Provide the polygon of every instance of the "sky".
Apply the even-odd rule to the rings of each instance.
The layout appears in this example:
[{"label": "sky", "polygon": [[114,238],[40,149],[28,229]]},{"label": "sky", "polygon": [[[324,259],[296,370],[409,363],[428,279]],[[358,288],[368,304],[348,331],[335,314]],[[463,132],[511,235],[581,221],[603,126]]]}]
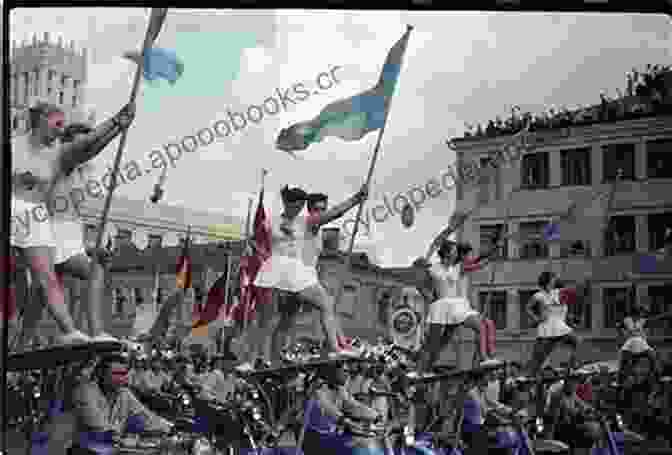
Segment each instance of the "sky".
[{"label": "sky", "polygon": [[[445,144],[446,139],[462,135],[465,123],[486,122],[518,105],[525,111],[540,112],[552,106],[597,104],[601,90],[615,97],[617,87],[624,90],[626,71],[653,63],[670,63],[670,18],[650,15],[444,12],[264,10],[171,10],[156,46],[175,50],[185,65],[184,78],[171,87],[165,83],[141,85],[136,119],[130,131],[122,163],[147,163],[149,154],[239,113],[260,104],[301,82],[312,91],[317,88],[316,79],[323,72],[336,75],[338,82],[282,109],[190,153],[184,153],[169,170],[163,203],[245,217],[249,200],[260,190],[262,168],[267,168],[265,203],[272,213],[280,213],[279,189],[286,184],[328,194],[332,203],[342,202],[364,183],[378,133],[372,133],[356,143],[329,137],[293,158],[273,147],[280,129],[316,116],[326,104],[370,88],[377,80],[388,50],[403,34],[406,24],[414,25],[383,138],[367,208],[439,176],[456,158]],[[10,38],[20,40],[48,31],[53,38],[60,36],[90,50],[86,103],[100,121],[117,112],[129,97],[136,64],[121,57],[124,52],[140,49],[149,15],[146,9],[89,8],[49,9],[15,9],[10,16]],[[455,206],[455,191],[445,191],[418,210],[412,228],[403,228],[398,215],[375,225],[356,247],[369,253],[380,266],[405,266],[424,253],[433,236],[444,228]],[[134,199],[147,200],[158,177],[151,173],[117,189],[118,194]],[[113,163],[116,141],[94,161],[99,176]],[[345,218],[355,218],[355,209]]]}]

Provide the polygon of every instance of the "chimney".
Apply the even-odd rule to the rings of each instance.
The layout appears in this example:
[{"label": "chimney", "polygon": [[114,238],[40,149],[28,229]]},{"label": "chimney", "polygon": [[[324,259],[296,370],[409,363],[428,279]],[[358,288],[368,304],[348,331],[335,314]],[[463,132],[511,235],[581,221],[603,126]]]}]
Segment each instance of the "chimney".
[{"label": "chimney", "polygon": [[340,239],[340,227],[328,227],[322,229],[322,237],[323,251],[328,252],[335,252],[339,251]]}]

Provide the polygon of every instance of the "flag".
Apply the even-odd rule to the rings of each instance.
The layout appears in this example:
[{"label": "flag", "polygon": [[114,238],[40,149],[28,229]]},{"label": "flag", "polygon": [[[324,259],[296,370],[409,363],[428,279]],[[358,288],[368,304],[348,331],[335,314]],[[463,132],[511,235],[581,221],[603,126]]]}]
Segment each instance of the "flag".
[{"label": "flag", "polygon": [[167,8],[152,8],[150,15],[149,23],[147,32],[149,39],[149,46],[152,47],[157,39],[160,33],[166,18],[168,10]]},{"label": "flag", "polygon": [[[148,48],[145,52],[144,57],[144,61],[142,66],[144,79],[148,82],[153,83],[161,79],[168,81],[169,85],[174,85],[181,77],[184,71],[184,64],[180,58],[176,55],[175,51],[161,48]],[[128,59],[139,65],[141,61],[141,54],[135,51],[130,51],[123,54],[124,58]]]},{"label": "flag", "polygon": [[362,139],[368,133],[383,128],[391,100],[395,90],[401,69],[402,62],[412,27],[408,26],[407,31],[389,52],[378,81],[375,86],[353,97],[337,101],[326,106],[317,117],[309,121],[295,124],[281,131],[276,142],[276,147],[280,150],[290,153],[299,150],[305,150],[311,144],[322,141],[325,137],[334,136],[346,141],[354,141]]},{"label": "flag", "polygon": [[608,223],[608,214],[613,194],[613,184],[608,190],[595,193],[590,193],[580,200],[573,203],[565,214],[554,221],[550,222],[544,227],[541,240],[548,242],[560,242],[570,244],[575,242],[596,239],[601,241]]},{"label": "flag", "polygon": [[192,322],[192,336],[201,336],[208,333],[208,325],[217,319],[221,309],[226,306],[226,299],[228,279],[228,271],[224,271],[218,278],[209,289],[204,307],[200,310],[198,315],[194,314],[194,319]]},{"label": "flag", "polygon": [[229,313],[234,320],[240,322],[252,319],[257,305],[270,303],[272,296],[272,289],[258,288],[253,284],[260,267],[271,255],[271,230],[270,219],[264,207],[264,190],[262,189],[253,224],[253,237],[256,247],[254,253],[243,254],[240,265],[240,298],[238,304],[239,308],[235,308]]},{"label": "flag", "polygon": [[183,245],[182,252],[178,260],[176,286],[180,289],[188,289],[192,287],[192,267],[190,255],[190,236],[188,232]]}]

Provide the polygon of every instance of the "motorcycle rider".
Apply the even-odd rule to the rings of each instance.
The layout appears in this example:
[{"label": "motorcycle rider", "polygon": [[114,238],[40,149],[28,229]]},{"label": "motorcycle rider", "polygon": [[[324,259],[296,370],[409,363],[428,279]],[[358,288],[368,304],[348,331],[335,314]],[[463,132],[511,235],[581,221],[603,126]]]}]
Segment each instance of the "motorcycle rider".
[{"label": "motorcycle rider", "polygon": [[129,418],[134,417],[142,422],[142,430],[162,432],[168,434],[173,431],[173,424],[158,416],[143,406],[128,388],[128,359],[120,354],[114,354],[103,358],[90,378],[84,378],[73,388],[69,402],[74,416],[75,428],[74,444],[68,451],[68,455],[95,455],[103,448],[109,447],[112,434],[121,434],[130,422]]}]

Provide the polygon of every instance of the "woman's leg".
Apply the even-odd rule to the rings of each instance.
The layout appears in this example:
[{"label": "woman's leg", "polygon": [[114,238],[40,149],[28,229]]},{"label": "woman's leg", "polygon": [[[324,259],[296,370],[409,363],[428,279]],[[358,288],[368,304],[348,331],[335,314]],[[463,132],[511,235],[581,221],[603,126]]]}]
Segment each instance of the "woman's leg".
[{"label": "woman's leg", "polygon": [[82,255],[77,255],[70,258],[64,263],[57,265],[57,268],[64,273],[69,274],[81,280],[88,280],[88,286],[86,303],[84,309],[87,316],[87,320],[90,334],[95,337],[104,334],[104,326],[101,312],[104,290],[105,269],[99,258],[95,257],[92,261],[88,256]]},{"label": "woman's leg", "polygon": [[539,372],[545,361],[552,352],[556,343],[554,339],[546,338],[536,338],[531,358],[528,364],[528,371],[531,376],[536,376]]},{"label": "woman's leg", "polygon": [[578,367],[578,348],[581,343],[581,340],[579,336],[573,332],[566,336],[562,341],[570,346],[571,352],[569,362],[570,368],[574,369]]},{"label": "woman's leg", "polygon": [[23,250],[31,271],[31,277],[42,289],[46,294],[47,308],[49,312],[55,320],[60,330],[63,334],[71,334],[76,330],[72,319],[65,304],[65,298],[62,283],[56,274],[53,259],[53,249],[49,247],[30,247]]},{"label": "woman's leg", "polygon": [[478,357],[474,357],[474,363],[473,368],[477,367],[480,362],[488,359],[489,357],[487,350],[487,339],[484,339],[481,332],[482,326],[482,320],[480,315],[472,315],[465,320],[463,324],[466,327],[470,328],[474,333],[475,352],[478,352]]},{"label": "woman's leg", "polygon": [[428,326],[427,333],[421,356],[421,371],[428,372],[438,359],[442,350],[442,344],[444,340],[444,331],[447,327],[442,324],[430,323]]},{"label": "woman's leg", "polygon": [[313,306],[317,308],[320,314],[320,320],[328,348],[333,352],[337,352],[341,350],[338,341],[338,336],[340,332],[339,324],[336,317],[334,297],[330,296],[321,284],[316,284],[303,290],[298,294]]}]

